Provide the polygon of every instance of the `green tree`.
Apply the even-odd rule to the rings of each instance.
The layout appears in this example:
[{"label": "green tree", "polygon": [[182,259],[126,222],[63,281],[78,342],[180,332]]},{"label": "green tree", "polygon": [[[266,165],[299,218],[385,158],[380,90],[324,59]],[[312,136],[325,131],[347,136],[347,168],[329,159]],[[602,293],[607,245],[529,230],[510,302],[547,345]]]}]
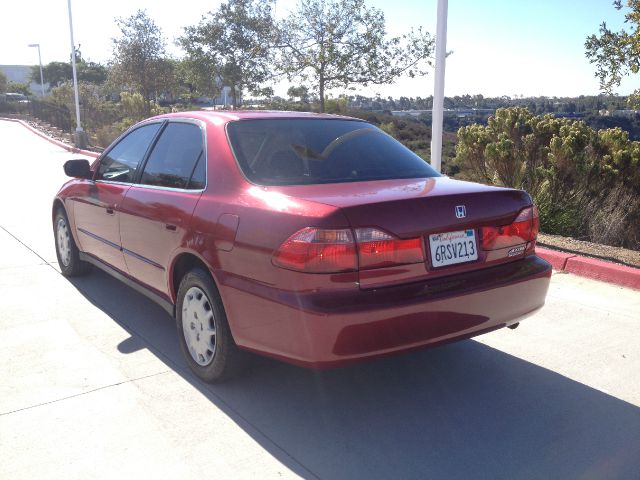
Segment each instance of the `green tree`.
[{"label": "green tree", "polygon": [[307,103],[309,102],[309,94],[308,87],[304,86],[292,86],[287,90],[287,94],[290,99],[294,100],[298,99],[300,102]]},{"label": "green tree", "polygon": [[8,81],[6,75],[3,73],[5,72],[0,71],[0,94],[3,93],[5,93],[7,90]]},{"label": "green tree", "polygon": [[16,93],[20,93],[29,96],[32,94],[28,84],[24,83],[9,81],[7,85],[7,92]]},{"label": "green tree", "polygon": [[116,21],[122,36],[113,39],[113,56],[110,73],[110,83],[124,89],[140,93],[144,99],[146,115],[151,114],[151,100],[172,87],[175,82],[174,71],[174,64],[166,57],[166,42],[161,30],[147,14],[145,10],[138,10],[136,14],[124,19],[119,17]]},{"label": "green tree", "polygon": [[198,25],[185,28],[183,36],[178,39],[178,43],[187,53],[186,63],[199,90],[208,94],[216,93],[222,85],[231,87],[232,102],[235,108],[238,104],[238,94],[246,90],[258,93],[260,85],[271,77],[272,43],[274,24],[270,1],[240,0],[230,0],[222,3],[216,12],[209,12]]},{"label": "green tree", "polygon": [[387,84],[403,74],[411,76],[426,74],[426,67],[429,63],[435,41],[430,35],[420,29],[411,31],[402,37],[387,38],[384,15],[381,10],[365,6],[364,0],[299,0],[296,10],[287,18],[280,22],[278,30],[278,45],[280,53],[279,69],[289,77],[312,83],[320,98],[320,112],[325,110],[325,92],[332,88],[341,87],[348,88],[356,85]]},{"label": "green tree", "polygon": [[[52,88],[60,86],[67,81],[71,81],[72,77],[72,68],[70,63],[66,62],[60,62],[54,61],[43,66],[43,73],[44,81],[49,83]],[[30,80],[33,82],[40,83],[40,70],[38,65],[31,67]]]},{"label": "green tree", "polygon": [[82,60],[84,61],[77,63],[77,71],[78,81],[81,81],[98,85],[102,84],[107,80],[108,71],[106,67],[100,63]]},{"label": "green tree", "polygon": [[[623,29],[617,32],[610,30],[604,22],[600,25],[599,34],[590,35],[585,42],[586,55],[596,66],[596,75],[600,82],[601,90],[611,95],[613,90],[620,85],[622,78],[630,74],[638,75],[640,68],[640,0],[627,0],[626,5],[629,10],[625,15],[625,21],[629,29]],[[630,97],[631,107],[640,108],[638,100],[640,96],[640,88]],[[619,10],[623,9],[622,0],[616,0],[613,4],[615,8]]]},{"label": "green tree", "polygon": [[[43,75],[45,83],[49,83],[51,88],[57,87],[68,81],[72,81],[72,67],[70,63],[66,62],[57,62],[55,61],[43,66]],[[105,82],[107,77],[107,71],[106,67],[98,63],[81,60],[77,62],[77,75],[78,81],[86,82],[96,84],[101,84]],[[31,67],[30,78],[31,81],[40,84],[40,71],[38,65]]]}]

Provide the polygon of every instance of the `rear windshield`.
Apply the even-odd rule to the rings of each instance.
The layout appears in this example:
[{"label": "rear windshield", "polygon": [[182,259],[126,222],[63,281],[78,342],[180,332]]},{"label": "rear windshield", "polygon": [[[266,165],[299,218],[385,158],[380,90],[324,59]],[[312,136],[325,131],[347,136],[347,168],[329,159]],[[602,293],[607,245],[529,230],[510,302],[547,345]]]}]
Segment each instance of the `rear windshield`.
[{"label": "rear windshield", "polygon": [[346,120],[320,119],[261,119],[236,121],[228,124],[227,129],[230,143],[240,167],[247,178],[254,183],[265,185],[294,185],[351,182],[389,179],[434,177],[439,176],[425,161],[388,135],[372,125],[365,122]]}]

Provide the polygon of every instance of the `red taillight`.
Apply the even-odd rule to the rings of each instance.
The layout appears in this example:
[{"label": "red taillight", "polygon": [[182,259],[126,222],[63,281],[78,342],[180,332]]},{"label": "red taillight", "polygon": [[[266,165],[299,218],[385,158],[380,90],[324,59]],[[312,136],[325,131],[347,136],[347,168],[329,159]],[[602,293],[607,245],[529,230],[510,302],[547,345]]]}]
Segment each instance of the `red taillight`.
[{"label": "red taillight", "polygon": [[360,228],[355,230],[359,254],[359,263],[360,269],[376,268],[400,264],[420,263],[424,261],[424,256],[421,238],[416,238],[404,240],[396,238],[380,230],[373,228]]},{"label": "red taillight", "polygon": [[498,227],[482,227],[482,239],[481,241],[483,250],[495,250],[505,248],[535,240],[539,231],[539,222],[538,211],[536,207],[532,206],[522,210],[511,224]]},{"label": "red taillight", "polygon": [[[308,227],[297,232],[284,242],[272,257],[274,265],[288,269],[312,273],[333,273],[353,271],[360,269],[378,268],[394,265],[425,262],[421,238],[401,240],[375,228],[357,228],[355,240],[350,229],[324,229]],[[356,252],[356,241],[358,249]]]},{"label": "red taillight", "polygon": [[273,257],[273,263],[278,266],[289,269],[313,273],[328,273],[352,271],[357,270],[357,256],[353,236],[350,229],[329,230],[308,227],[297,232],[282,244]]}]

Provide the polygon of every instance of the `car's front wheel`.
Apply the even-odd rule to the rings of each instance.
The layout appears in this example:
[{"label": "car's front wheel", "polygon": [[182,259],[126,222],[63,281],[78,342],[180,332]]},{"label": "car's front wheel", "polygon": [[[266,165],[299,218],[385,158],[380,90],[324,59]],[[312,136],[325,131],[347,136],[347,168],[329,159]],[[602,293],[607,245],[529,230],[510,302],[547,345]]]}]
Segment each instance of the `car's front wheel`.
[{"label": "car's front wheel", "polygon": [[183,354],[192,371],[202,380],[209,383],[221,382],[237,374],[243,362],[243,354],[236,346],[230,331],[220,296],[210,276],[201,269],[193,269],[184,276],[180,284],[177,297],[176,312],[177,327],[180,345]]},{"label": "car's front wheel", "polygon": [[65,212],[60,208],[56,213],[53,223],[56,251],[59,267],[62,274],[66,276],[77,276],[87,273],[92,265],[79,259],[79,250],[76,245],[68,223],[68,219]]}]

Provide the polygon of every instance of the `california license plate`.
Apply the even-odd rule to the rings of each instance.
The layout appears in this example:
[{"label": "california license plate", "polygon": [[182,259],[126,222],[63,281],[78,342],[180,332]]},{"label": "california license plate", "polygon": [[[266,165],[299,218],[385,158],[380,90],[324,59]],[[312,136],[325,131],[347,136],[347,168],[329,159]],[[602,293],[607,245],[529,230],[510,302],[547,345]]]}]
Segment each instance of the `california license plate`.
[{"label": "california license plate", "polygon": [[470,229],[459,231],[434,234],[429,236],[429,241],[431,256],[431,263],[433,267],[440,267],[473,261],[478,259],[477,247],[475,230]]}]

